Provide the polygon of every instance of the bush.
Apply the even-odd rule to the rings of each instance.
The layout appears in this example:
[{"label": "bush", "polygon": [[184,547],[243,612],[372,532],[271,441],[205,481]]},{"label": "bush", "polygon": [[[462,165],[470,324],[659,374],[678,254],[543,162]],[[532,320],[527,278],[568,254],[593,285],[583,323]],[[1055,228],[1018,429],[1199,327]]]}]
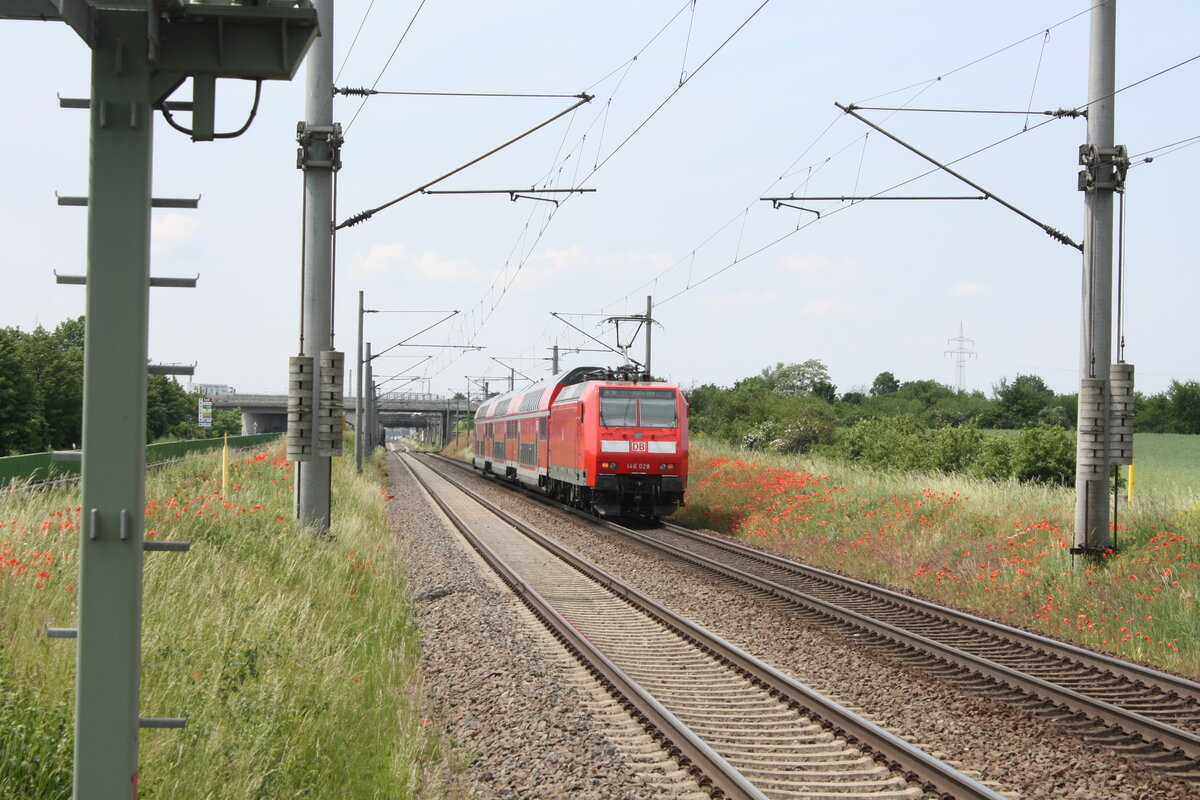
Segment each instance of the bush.
[{"label": "bush", "polygon": [[957,427],[940,428],[932,431],[930,447],[931,464],[932,468],[944,472],[966,472],[978,458],[982,449],[984,437],[973,420],[967,424]]},{"label": "bush", "polygon": [[926,428],[917,417],[906,416],[862,420],[852,427],[839,429],[833,446],[821,448],[822,455],[858,463],[871,468],[916,471],[960,472],[992,480],[1005,480],[1014,477],[1021,481],[1071,486],[1075,478],[1075,446],[1073,434],[1060,426],[1043,426],[1024,430],[1015,440],[998,435],[985,435],[974,420],[958,427]]},{"label": "bush", "polygon": [[879,469],[925,470],[933,468],[930,447],[931,432],[913,417],[908,415],[863,420],[851,427],[839,430],[833,445],[823,451],[826,455],[860,463],[866,466]]},{"label": "bush", "polygon": [[1016,440],[1012,452],[1011,474],[1020,481],[1052,484],[1068,486],[1075,484],[1076,462],[1076,449],[1074,437],[1062,427],[1042,426],[1023,430]]},{"label": "bush", "polygon": [[990,480],[1002,481],[1012,477],[1012,465],[1013,441],[1001,435],[991,435],[983,438],[975,458],[968,471],[973,476]]},{"label": "bush", "polygon": [[768,449],[772,442],[778,438],[779,426],[775,420],[765,420],[754,425],[741,436],[741,443],[744,448],[751,450],[763,450]]},{"label": "bush", "polygon": [[837,423],[836,417],[830,406],[813,404],[803,407],[795,417],[783,427],[771,444],[773,450],[787,454],[807,453],[815,446],[832,442]]}]

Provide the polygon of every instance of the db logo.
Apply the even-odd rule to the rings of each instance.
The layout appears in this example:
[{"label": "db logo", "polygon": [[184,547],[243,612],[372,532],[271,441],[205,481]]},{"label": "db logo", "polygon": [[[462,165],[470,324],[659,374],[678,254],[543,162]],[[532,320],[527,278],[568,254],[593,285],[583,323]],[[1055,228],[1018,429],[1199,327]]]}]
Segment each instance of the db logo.
[{"label": "db logo", "polygon": [[631,444],[631,452],[648,452],[648,443],[643,441],[632,441]]}]

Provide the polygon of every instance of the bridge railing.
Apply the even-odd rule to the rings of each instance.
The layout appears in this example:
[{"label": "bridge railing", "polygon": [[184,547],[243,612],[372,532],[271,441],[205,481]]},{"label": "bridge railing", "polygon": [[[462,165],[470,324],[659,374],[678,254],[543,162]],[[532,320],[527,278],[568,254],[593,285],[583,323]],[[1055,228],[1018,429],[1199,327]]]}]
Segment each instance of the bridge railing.
[{"label": "bridge railing", "polygon": [[[378,397],[379,404],[394,407],[408,404],[424,407],[424,410],[436,411],[448,408],[455,411],[469,410],[473,411],[481,401],[476,399],[456,398],[428,393],[406,392],[386,392]],[[219,408],[234,408],[253,409],[258,408],[287,409],[287,396],[283,394],[226,394],[213,397],[214,405]],[[343,404],[347,411],[355,407],[356,397],[348,395],[344,397]]]}]

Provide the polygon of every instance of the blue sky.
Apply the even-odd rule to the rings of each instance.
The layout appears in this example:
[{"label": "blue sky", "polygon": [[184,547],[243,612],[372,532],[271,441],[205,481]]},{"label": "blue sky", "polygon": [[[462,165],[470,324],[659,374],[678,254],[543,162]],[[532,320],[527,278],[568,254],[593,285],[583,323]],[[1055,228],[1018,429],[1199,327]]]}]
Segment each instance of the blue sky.
[{"label": "blue sky", "polygon": [[[380,358],[376,375],[409,374],[414,363],[433,391],[464,391],[470,376],[507,375],[494,357],[529,375],[545,375],[550,346],[595,346],[549,314],[594,314],[567,318],[604,341],[614,341],[603,315],[637,313],[655,296],[654,372],[680,382],[729,384],[778,361],[823,360],[840,392],[868,386],[878,372],[955,384],[955,359],[945,354],[961,323],[977,355],[967,363],[967,388],[988,391],[1001,377],[1038,373],[1059,393],[1077,387],[1081,256],[992,202],[810,202],[823,216],[772,207],[761,195],[870,195],[928,172],[929,165],[835,109],[834,104],[1038,111],[1085,104],[1089,26],[1086,0],[986,4],[927,0],[833,3],[754,2],[425,2],[387,70],[383,68],[421,2],[375,2],[351,51],[368,0],[338,0],[334,35],[340,85],[403,91],[593,93],[595,101],[438,187],[452,190],[547,186],[595,188],[559,205],[481,195],[414,197],[338,235],[337,347],[353,354],[356,297],[363,290],[372,309],[464,312],[417,341],[486,346],[482,352],[403,348],[404,358]],[[298,336],[301,173],[295,169],[294,127],[304,112],[303,66],[295,82],[266,84],[255,125],[239,139],[197,145],[158,122],[155,141],[155,195],[202,197],[199,211],[154,211],[154,275],[201,275],[197,290],[156,289],[152,295],[150,354],[155,361],[197,363],[196,380],[256,391],[282,390]],[[9,145],[0,212],[6,326],[52,326],[83,311],[83,288],[54,285],[52,272],[83,272],[86,211],[55,206],[54,195],[86,192],[87,124],[85,112],[59,110],[56,97],[88,94],[88,52],[65,24],[0,22],[0,101],[9,112]],[[1140,391],[1161,392],[1172,378],[1196,379],[1198,260],[1184,238],[1200,208],[1189,180],[1200,162],[1200,145],[1165,151],[1130,172],[1126,217],[1126,359],[1136,364]],[[339,220],[405,193],[563,110],[570,100],[377,96],[337,99],[335,117],[347,127],[339,185]],[[939,159],[949,161],[1014,136],[955,165],[971,179],[1077,240],[1083,236],[1083,200],[1075,185],[1077,147],[1086,140],[1085,121],[1031,117],[873,111],[870,118]],[[1118,6],[1117,86],[1126,86],[1200,54],[1200,4],[1185,0],[1147,0]],[[1117,95],[1117,140],[1137,156],[1200,135],[1200,59]],[[437,320],[436,313],[370,314],[366,334],[379,351]],[[240,81],[218,84],[218,127],[237,128],[251,104],[252,88]],[[934,173],[896,190],[904,194],[970,194],[969,188]],[[585,352],[563,359],[566,366],[611,360]]]}]

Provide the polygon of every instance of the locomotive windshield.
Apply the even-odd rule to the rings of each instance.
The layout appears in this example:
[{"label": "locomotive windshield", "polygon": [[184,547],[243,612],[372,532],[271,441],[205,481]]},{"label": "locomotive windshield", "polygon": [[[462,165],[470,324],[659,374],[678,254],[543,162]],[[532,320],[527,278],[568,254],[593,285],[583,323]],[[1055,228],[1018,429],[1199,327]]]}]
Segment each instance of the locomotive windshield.
[{"label": "locomotive windshield", "polygon": [[610,427],[634,427],[673,428],[677,427],[677,410],[675,389],[644,389],[600,388],[600,425]]}]

